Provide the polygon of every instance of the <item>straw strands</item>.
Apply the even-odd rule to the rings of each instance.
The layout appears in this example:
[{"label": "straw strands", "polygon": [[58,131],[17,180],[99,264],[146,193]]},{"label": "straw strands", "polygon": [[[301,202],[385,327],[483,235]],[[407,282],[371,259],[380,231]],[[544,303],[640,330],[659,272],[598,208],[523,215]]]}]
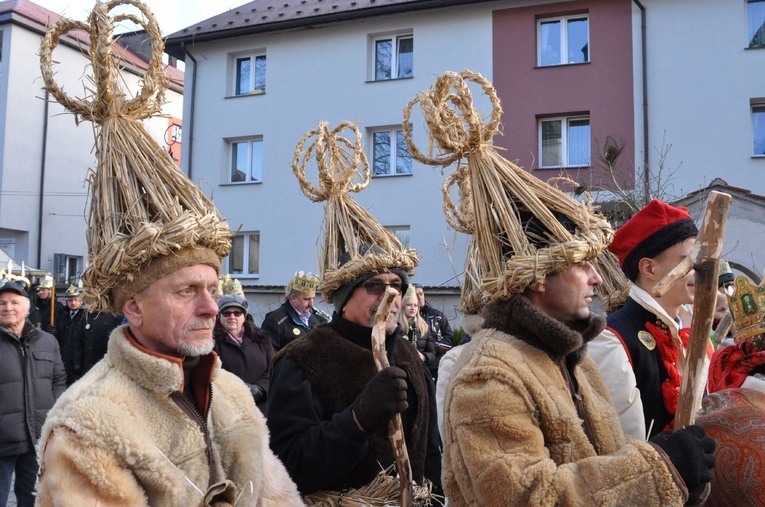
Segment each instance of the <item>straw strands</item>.
[{"label": "straw strands", "polygon": [[[397,267],[412,275],[418,262],[415,250],[404,248],[397,238],[350,197],[349,192],[360,192],[367,187],[371,179],[371,173],[368,161],[363,151],[361,134],[356,124],[343,122],[331,130],[326,122],[321,122],[317,128],[308,132],[297,144],[292,163],[292,167],[304,194],[314,202],[326,201],[323,226],[325,239],[320,258],[319,290],[328,302],[332,302],[332,294],[338,287],[354,280],[362,274]],[[310,183],[306,175],[306,170],[312,157],[318,169],[318,187]],[[353,141],[341,135],[347,128],[353,136]]]},{"label": "straw strands", "polygon": [[[500,156],[490,143],[500,124],[501,104],[492,85],[478,73],[466,71],[459,73],[447,72],[438,77],[433,89],[422,92],[405,107],[403,124],[406,142],[413,157],[422,163],[443,167],[459,161],[456,171],[446,178],[444,185],[444,211],[451,226],[460,231],[474,234],[474,244],[466,260],[478,266],[468,266],[465,271],[481,278],[480,286],[471,288],[468,295],[463,287],[463,309],[473,308],[478,304],[507,298],[531,286],[543,283],[545,276],[556,273],[568,266],[597,257],[611,241],[613,232],[607,219],[594,213],[591,203],[581,203],[554,187],[542,181]],[[420,104],[428,131],[429,156],[424,155],[413,143],[410,125],[411,111],[415,104]],[[485,123],[473,106],[472,94],[468,87],[468,81],[478,83],[493,105],[489,121]],[[459,190],[459,206],[453,203],[450,192],[455,184]]]},{"label": "straw strands", "polygon": [[[95,173],[90,177],[91,203],[88,225],[89,264],[83,275],[86,302],[90,302],[94,311],[122,309],[113,307],[112,288],[133,282],[140,274],[141,268],[151,259],[189,247],[210,248],[221,258],[228,254],[231,234],[228,226],[210,201],[177,167],[169,154],[150,137],[140,121],[160,112],[167,84],[162,63],[163,42],[156,19],[144,4],[137,0],[117,0],[107,3],[97,2],[87,24],[62,18],[50,28],[43,40],[40,51],[41,69],[46,89],[79,120],[86,119],[96,123],[96,154],[99,161]],[[52,54],[62,36],[72,30],[86,30],[90,37],[90,54],[95,92],[88,100],[69,97],[55,81]],[[141,25],[152,39],[152,52],[147,73],[143,78],[140,93],[129,99],[120,86],[119,62],[115,54],[113,35],[114,24],[125,20]],[[127,13],[109,17],[109,11],[119,5],[131,5],[138,9],[142,17]]]}]

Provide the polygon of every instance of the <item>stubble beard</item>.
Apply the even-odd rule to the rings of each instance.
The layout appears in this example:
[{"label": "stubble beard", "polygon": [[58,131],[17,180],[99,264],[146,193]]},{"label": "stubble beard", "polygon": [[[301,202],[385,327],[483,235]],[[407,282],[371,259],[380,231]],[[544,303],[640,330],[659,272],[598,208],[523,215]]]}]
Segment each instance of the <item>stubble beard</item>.
[{"label": "stubble beard", "polygon": [[214,347],[214,341],[212,337],[212,331],[214,324],[214,319],[195,323],[188,326],[183,330],[184,336],[189,331],[197,329],[209,329],[209,338],[204,343],[198,344],[191,344],[184,340],[181,340],[176,351],[181,357],[194,357],[207,355],[211,353]]}]

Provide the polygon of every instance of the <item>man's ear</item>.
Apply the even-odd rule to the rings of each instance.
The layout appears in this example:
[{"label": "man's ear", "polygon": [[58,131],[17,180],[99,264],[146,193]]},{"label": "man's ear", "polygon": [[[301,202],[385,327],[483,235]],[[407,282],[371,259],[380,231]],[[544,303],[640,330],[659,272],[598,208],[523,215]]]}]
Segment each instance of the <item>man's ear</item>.
[{"label": "man's ear", "polygon": [[654,281],[656,276],[654,261],[650,258],[645,257],[641,258],[638,264],[638,271],[639,275],[648,280]]},{"label": "man's ear", "polygon": [[527,290],[534,293],[538,293],[541,294],[546,292],[546,287],[544,283],[542,283],[542,284],[530,286],[525,290]]},{"label": "man's ear", "polygon": [[142,321],[143,314],[142,313],[142,305],[134,298],[136,297],[131,297],[124,303],[123,308],[123,314],[128,320],[132,324],[140,326]]}]

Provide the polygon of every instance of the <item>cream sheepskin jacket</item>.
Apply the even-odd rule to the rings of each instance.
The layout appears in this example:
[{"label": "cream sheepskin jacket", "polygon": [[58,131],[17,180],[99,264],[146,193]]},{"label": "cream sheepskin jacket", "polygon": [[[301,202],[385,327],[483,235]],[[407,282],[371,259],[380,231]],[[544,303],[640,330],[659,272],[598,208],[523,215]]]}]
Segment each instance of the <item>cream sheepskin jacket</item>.
[{"label": "cream sheepskin jacket", "polygon": [[260,506],[282,506],[303,505],[296,488],[282,464],[269,448],[269,438],[264,418],[255,405],[248,389],[238,378],[220,368],[220,362],[216,356],[208,420],[209,447],[199,424],[186,414],[170,397],[183,387],[183,369],[179,364],[147,353],[127,340],[124,327],[118,327],[111,335],[106,357],[61,396],[48,415],[39,447],[40,471],[38,482],[38,505],[79,507],[91,505],[185,507],[200,506],[211,479],[232,481],[243,498],[235,505]]},{"label": "cream sheepskin jacket", "polygon": [[[625,437],[605,384],[594,363],[586,355],[586,343],[602,329],[604,324],[600,318],[583,321],[580,333],[536,310],[524,296],[515,297],[486,307],[484,329],[474,336],[457,361],[456,372],[448,387],[445,402],[443,477],[444,489],[452,507],[467,505],[484,507],[535,506],[682,506],[687,496],[685,485],[664,453],[651,444]],[[573,374],[595,442],[591,442],[573,399],[569,371]]]}]

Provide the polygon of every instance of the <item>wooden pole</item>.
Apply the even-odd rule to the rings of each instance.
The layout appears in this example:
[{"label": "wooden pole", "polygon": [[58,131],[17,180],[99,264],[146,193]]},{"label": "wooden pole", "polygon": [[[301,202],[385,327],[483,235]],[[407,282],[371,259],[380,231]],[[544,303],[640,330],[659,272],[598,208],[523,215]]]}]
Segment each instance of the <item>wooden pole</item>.
[{"label": "wooden pole", "polygon": [[[411,465],[406,446],[401,416],[398,412],[389,423],[389,436],[396,460],[400,483],[400,507],[409,507],[413,505],[414,497]],[[386,325],[391,313],[395,299],[400,294],[388,286],[375,315],[375,322],[372,332],[372,344],[374,359],[378,371],[390,366],[385,349]]]},{"label": "wooden pole", "polygon": [[660,297],[677,281],[693,269],[696,274],[693,315],[679,399],[675,417],[675,431],[694,422],[696,414],[700,408],[704,389],[707,379],[703,373],[716,304],[719,260],[722,250],[726,217],[731,201],[731,195],[713,191],[708,195],[706,208],[698,236],[689,256],[654,287],[653,296]]}]

